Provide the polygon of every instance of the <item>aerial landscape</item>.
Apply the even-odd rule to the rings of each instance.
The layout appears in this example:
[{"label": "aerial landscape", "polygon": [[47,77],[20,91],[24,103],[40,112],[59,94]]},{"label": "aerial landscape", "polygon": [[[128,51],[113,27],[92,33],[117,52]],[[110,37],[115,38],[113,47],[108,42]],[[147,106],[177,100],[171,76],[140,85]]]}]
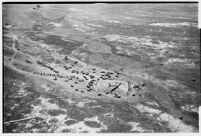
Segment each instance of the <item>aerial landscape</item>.
[{"label": "aerial landscape", "polygon": [[186,132],[195,133],[199,133],[199,117],[198,110],[201,105],[200,76],[200,31],[198,28],[198,4],[194,3],[155,3],[109,4],[110,3],[80,4],[7,4],[2,5],[3,25],[3,50],[3,132],[6,133],[170,133]]}]

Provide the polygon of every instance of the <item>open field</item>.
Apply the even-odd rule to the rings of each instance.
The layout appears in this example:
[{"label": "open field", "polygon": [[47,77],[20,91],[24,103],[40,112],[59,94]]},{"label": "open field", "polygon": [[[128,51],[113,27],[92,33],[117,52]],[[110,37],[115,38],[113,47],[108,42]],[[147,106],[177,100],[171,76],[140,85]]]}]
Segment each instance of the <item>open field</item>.
[{"label": "open field", "polygon": [[201,104],[200,83],[200,33],[197,27],[197,4],[176,4],[163,6],[163,4],[130,4],[132,5],[122,4],[113,5],[105,4],[66,4],[62,5],[56,4],[49,5],[45,4],[38,5],[34,4],[26,5],[20,4],[16,5],[6,4],[3,7],[3,57],[4,61],[3,72],[4,87],[3,88],[3,97],[4,101],[3,106],[3,131],[6,133],[53,133],[57,132],[68,133],[120,133],[187,132],[198,132],[198,108]]}]

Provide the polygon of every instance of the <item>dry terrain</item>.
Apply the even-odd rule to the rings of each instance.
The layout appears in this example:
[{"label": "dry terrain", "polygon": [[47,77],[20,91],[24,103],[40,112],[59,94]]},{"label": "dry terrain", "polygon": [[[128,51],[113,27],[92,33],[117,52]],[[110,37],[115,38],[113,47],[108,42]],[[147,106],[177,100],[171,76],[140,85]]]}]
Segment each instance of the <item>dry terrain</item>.
[{"label": "dry terrain", "polygon": [[3,68],[3,132],[8,133],[53,133],[57,132],[68,133],[109,133],[178,132],[198,132],[198,108],[201,103],[200,84],[200,34],[197,25],[197,4],[176,4],[163,6],[166,4],[133,4],[129,5],[125,4],[118,4],[114,5],[106,4],[43,4],[39,5],[35,4],[19,4],[15,5],[9,4],[3,4],[3,59],[4,63]]}]

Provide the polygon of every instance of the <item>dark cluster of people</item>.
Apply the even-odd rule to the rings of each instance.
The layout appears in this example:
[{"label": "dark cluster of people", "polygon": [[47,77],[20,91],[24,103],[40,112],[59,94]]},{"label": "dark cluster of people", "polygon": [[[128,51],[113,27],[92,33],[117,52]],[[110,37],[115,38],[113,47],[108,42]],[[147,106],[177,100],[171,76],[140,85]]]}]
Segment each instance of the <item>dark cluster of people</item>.
[{"label": "dark cluster of people", "polygon": [[[41,73],[39,72],[33,72],[33,74],[43,76],[49,76],[54,77],[54,80],[57,80],[57,78],[62,78],[67,79],[69,79],[64,81],[66,82],[70,81],[68,80],[78,79],[80,78],[73,76],[65,76],[57,74]],[[79,82],[84,82],[84,80],[79,80]]]},{"label": "dark cluster of people", "polygon": [[68,70],[72,68],[70,65],[70,67],[64,66],[65,70]]},{"label": "dark cluster of people", "polygon": [[31,61],[27,59],[26,62],[30,64],[32,64],[32,62]]},{"label": "dark cluster of people", "polygon": [[93,80],[90,81],[86,87],[87,87],[87,91],[90,92],[94,90],[94,86],[93,86],[95,81],[97,81],[93,79]]},{"label": "dark cluster of people", "polygon": [[61,78],[66,78],[63,76],[58,75],[60,74],[55,74],[43,73],[37,72],[33,72],[33,74],[43,76],[49,76]]},{"label": "dark cluster of people", "polygon": [[103,71],[99,72],[102,73],[102,74],[100,78],[103,80],[113,80],[119,78],[119,73],[116,73],[116,74],[112,72],[108,72]]},{"label": "dark cluster of people", "polygon": [[71,73],[73,73],[78,74],[79,72],[80,71],[72,70]]},{"label": "dark cluster of people", "polygon": [[143,89],[141,88],[143,87],[147,84],[143,83],[142,84],[134,85],[133,88],[139,90]]},{"label": "dark cluster of people", "polygon": [[[87,72],[76,70],[72,69],[74,70],[68,71],[69,72],[75,74],[82,74],[83,78],[81,80],[78,76],[74,75],[68,76],[58,75],[59,71],[54,70],[52,67],[47,66],[41,62],[36,62],[43,66],[47,68],[48,68],[56,74],[50,74],[34,72],[33,74],[39,75],[42,76],[51,76],[55,78],[52,80],[57,80],[57,78],[65,78],[64,82],[69,82],[69,80],[76,80],[73,82],[75,83],[70,85],[71,88],[74,88],[74,91],[84,93],[86,92],[82,90],[80,90],[73,85],[78,85],[79,83],[86,82],[87,80],[88,84],[86,86],[86,91],[89,92],[95,91],[94,86],[94,85],[98,85],[97,84],[100,79],[105,80],[114,80],[119,78],[120,77],[120,73],[115,71],[113,72],[109,72],[103,71],[99,72],[102,74],[98,77],[97,77],[94,75]],[[109,86],[109,88],[112,87],[112,88],[109,92],[105,92],[106,95],[110,94],[114,95],[115,96],[113,97],[118,99],[122,97],[116,93],[115,90],[118,89],[121,84],[121,83],[118,85]],[[136,85],[133,85],[131,88],[131,83],[129,82],[128,88],[128,92],[130,92],[134,89],[141,90],[141,88],[145,86],[145,83]],[[75,66],[73,65],[79,63],[76,61],[75,60],[74,64],[68,67],[66,66],[64,66],[65,70],[69,70],[73,67]],[[90,73],[96,73],[96,69],[94,68],[92,68],[92,72]],[[100,93],[98,93],[97,96],[102,96],[102,94]],[[136,96],[136,94],[132,94],[132,96]]]},{"label": "dark cluster of people", "polygon": [[60,72],[51,67],[44,64],[44,63],[37,61],[38,64],[49,69],[55,73],[59,73]]}]

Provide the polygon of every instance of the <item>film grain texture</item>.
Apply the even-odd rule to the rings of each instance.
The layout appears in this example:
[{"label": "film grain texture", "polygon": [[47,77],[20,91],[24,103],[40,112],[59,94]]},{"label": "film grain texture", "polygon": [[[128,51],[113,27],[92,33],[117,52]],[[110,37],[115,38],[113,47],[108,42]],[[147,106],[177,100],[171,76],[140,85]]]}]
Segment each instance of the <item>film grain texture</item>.
[{"label": "film grain texture", "polygon": [[3,84],[3,129],[4,133],[96,133],[148,133],[171,132],[198,132],[198,108],[201,104],[200,83],[200,32],[197,26],[198,22],[198,4],[189,3],[133,4],[118,4],[98,3],[96,4],[3,4]]}]

